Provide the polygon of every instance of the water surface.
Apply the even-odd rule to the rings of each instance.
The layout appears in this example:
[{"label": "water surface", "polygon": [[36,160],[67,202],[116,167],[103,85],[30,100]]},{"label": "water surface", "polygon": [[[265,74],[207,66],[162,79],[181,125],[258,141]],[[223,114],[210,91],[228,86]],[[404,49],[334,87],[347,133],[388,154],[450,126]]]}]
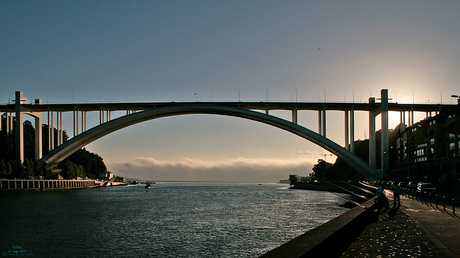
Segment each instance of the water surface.
[{"label": "water surface", "polygon": [[269,184],[265,185],[247,184],[202,183],[159,183],[146,190],[142,185],[66,191],[32,192],[0,192],[0,220],[3,224],[0,228],[0,254],[4,256],[15,251],[22,256],[39,257],[256,257],[313,228],[345,212],[345,208],[339,207],[344,201],[334,193],[287,189],[286,185]]}]

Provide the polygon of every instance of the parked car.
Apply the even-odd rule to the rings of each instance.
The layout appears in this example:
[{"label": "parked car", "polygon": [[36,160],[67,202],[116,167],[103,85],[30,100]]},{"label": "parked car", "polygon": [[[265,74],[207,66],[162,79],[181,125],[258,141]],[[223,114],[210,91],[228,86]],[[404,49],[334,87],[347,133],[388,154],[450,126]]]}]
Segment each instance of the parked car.
[{"label": "parked car", "polygon": [[407,186],[409,188],[407,189],[411,189],[415,190],[417,187],[417,182],[415,181],[410,181]]},{"label": "parked car", "polygon": [[430,193],[436,193],[436,188],[430,183],[419,183],[417,186],[417,193],[423,193],[421,194]]},{"label": "parked car", "polygon": [[402,181],[398,183],[398,187],[401,188],[406,188],[407,187],[407,183],[403,181]]}]

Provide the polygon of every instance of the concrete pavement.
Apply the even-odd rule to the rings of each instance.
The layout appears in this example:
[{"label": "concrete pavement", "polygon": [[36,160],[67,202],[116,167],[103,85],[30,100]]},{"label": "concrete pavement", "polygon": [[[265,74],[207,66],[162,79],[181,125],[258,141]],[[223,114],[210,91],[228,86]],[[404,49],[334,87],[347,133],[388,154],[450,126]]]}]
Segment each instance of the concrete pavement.
[{"label": "concrete pavement", "polygon": [[460,257],[460,216],[453,214],[452,209],[446,209],[446,212],[440,205],[437,209],[436,204],[424,203],[402,196],[401,197],[401,204],[400,211],[411,217],[416,223],[444,253],[447,257]]}]

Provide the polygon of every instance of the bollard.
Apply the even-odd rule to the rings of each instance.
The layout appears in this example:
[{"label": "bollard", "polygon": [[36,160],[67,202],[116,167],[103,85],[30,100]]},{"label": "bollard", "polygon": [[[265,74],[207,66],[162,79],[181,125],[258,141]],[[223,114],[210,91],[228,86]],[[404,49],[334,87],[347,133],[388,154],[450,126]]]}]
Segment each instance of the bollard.
[{"label": "bollard", "polygon": [[436,207],[438,210],[438,196],[436,193],[435,196]]},{"label": "bollard", "polygon": [[443,196],[444,204],[444,212],[446,208],[446,196]]},{"label": "bollard", "polygon": [[456,203],[455,202],[455,198],[452,198],[452,203],[453,213],[455,216],[455,209]]}]

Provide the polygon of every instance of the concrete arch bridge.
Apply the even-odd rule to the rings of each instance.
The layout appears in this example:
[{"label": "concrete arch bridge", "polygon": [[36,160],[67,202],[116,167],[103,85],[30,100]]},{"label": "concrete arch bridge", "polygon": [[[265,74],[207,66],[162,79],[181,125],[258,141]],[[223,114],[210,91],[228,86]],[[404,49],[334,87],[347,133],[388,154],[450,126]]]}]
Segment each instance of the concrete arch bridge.
[{"label": "concrete arch bridge", "polygon": [[[88,144],[104,136],[121,129],[138,123],[163,117],[175,116],[191,114],[211,114],[238,117],[264,123],[287,131],[314,143],[345,160],[353,167],[368,179],[380,178],[382,173],[378,172],[375,167],[375,118],[381,113],[382,137],[382,167],[380,171],[388,170],[388,111],[401,111],[401,123],[405,125],[405,114],[408,113],[409,121],[413,123],[414,111],[430,112],[439,112],[443,105],[423,104],[406,104],[388,103],[388,91],[384,89],[381,93],[381,102],[375,102],[375,98],[370,98],[369,103],[269,102],[163,102],[105,103],[42,104],[40,100],[35,100],[35,103],[23,103],[23,93],[18,90],[14,104],[0,105],[0,112],[5,113],[7,119],[6,128],[0,128],[8,132],[12,131],[14,122],[15,133],[16,147],[16,160],[24,161],[23,125],[23,114],[32,115],[35,119],[35,148],[36,158],[47,163],[49,167],[53,167],[76,151]],[[369,112],[370,154],[369,164],[354,155],[354,111],[365,111]],[[343,111],[345,115],[345,143],[343,147],[326,137],[326,114],[328,110]],[[297,124],[297,113],[301,110],[313,110],[318,112],[318,133]],[[47,113],[48,121],[48,130],[50,151],[46,156],[42,156],[41,126],[43,113]],[[62,112],[73,112],[73,118],[72,122],[74,137],[64,142]],[[87,112],[99,112],[100,123],[92,128],[87,129]],[[290,121],[268,114],[272,110],[287,110],[292,112],[292,120]],[[126,115],[113,119],[110,112],[126,110]],[[58,135],[56,140],[52,131],[56,128]],[[265,112],[253,111],[260,110]],[[55,145],[59,146],[52,149]]]}]

